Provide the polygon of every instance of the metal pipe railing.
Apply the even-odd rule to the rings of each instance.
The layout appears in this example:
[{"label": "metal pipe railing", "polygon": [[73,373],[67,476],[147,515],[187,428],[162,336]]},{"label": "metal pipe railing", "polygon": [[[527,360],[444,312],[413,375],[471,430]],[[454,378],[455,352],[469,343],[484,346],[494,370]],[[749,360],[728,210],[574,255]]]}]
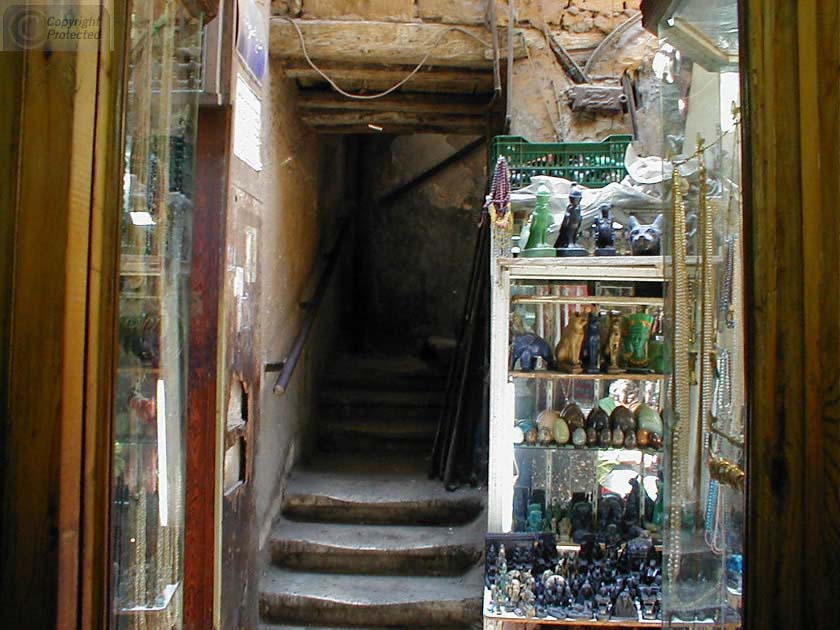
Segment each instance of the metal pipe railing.
[{"label": "metal pipe railing", "polygon": [[310,332],[317,316],[320,305],[328,288],[344,242],[349,231],[350,220],[345,217],[340,223],[338,236],[332,249],[328,255],[316,288],[311,298],[301,304],[305,310],[300,329],[288,354],[287,358],[279,362],[265,364],[264,368],[266,372],[280,371],[273,389],[275,394],[280,395],[285,393],[301,356]]}]

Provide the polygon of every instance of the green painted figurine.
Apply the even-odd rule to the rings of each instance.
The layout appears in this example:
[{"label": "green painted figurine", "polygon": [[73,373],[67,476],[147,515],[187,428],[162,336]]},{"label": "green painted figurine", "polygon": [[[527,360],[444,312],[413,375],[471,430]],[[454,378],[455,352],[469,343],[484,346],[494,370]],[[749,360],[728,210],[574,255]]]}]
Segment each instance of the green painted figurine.
[{"label": "green painted figurine", "polygon": [[531,216],[530,226],[528,239],[524,249],[521,253],[522,257],[552,257],[556,255],[555,249],[546,242],[546,235],[548,230],[553,224],[553,217],[549,211],[550,190],[542,183],[538,189],[536,196],[536,203]]},{"label": "green painted figurine", "polygon": [[649,363],[648,344],[655,316],[642,312],[626,316],[627,334],[624,340],[624,357],[629,370],[645,372],[650,371]]}]

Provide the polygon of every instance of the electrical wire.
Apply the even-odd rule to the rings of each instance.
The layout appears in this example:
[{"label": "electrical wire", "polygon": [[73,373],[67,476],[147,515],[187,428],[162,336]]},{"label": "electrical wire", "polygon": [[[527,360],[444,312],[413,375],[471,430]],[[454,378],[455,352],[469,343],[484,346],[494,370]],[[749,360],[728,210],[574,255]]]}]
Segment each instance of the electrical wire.
[{"label": "electrical wire", "polygon": [[316,65],[309,55],[307,50],[303,33],[299,25],[291,18],[284,16],[274,16],[277,18],[289,22],[296,30],[304,57],[309,65],[335,90],[347,98],[359,100],[374,100],[389,95],[401,87],[417,74],[446,35],[454,31],[460,32],[482,44],[486,48],[492,48],[492,45],[461,26],[450,26],[435,37],[423,58],[405,78],[386,90],[375,94],[365,95],[347,92],[337,85],[335,81]]}]

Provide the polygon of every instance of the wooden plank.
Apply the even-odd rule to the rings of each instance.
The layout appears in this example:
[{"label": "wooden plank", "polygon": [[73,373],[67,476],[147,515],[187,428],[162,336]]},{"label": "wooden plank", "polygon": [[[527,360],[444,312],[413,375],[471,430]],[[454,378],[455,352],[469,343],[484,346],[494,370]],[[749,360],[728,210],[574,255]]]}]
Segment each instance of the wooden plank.
[{"label": "wooden plank", "polygon": [[[117,343],[117,273],[120,242],[120,213],[112,211],[122,205],[122,179],[124,167],[123,119],[125,98],[125,45],[115,45],[111,55],[102,53],[98,70],[98,97],[91,205],[90,248],[88,271],[88,309],[85,384],[84,454],[82,486],[82,525],[79,627],[95,630],[103,630],[109,626],[112,596],[110,550],[111,526],[110,518],[111,496],[112,415],[115,388]],[[127,4],[108,0],[102,6],[113,20],[110,24],[115,42],[124,42],[129,21],[126,17]]]},{"label": "wooden plank", "polygon": [[200,108],[198,119],[192,265],[201,272],[191,274],[191,300],[188,389],[188,414],[186,424],[186,505],[189,516],[185,524],[185,548],[196,552],[186,554],[184,566],[184,630],[200,630],[213,627],[215,554],[216,444],[218,414],[217,405],[219,308],[222,282],[228,172],[229,146],[231,123],[231,106]]},{"label": "wooden plank", "polygon": [[486,113],[490,96],[474,96],[460,95],[448,96],[416,94],[393,94],[382,98],[363,100],[351,99],[334,91],[322,90],[304,90],[299,92],[298,110],[306,112],[316,112],[320,110],[383,111],[410,113],[471,115],[482,116]]},{"label": "wooden plank", "polygon": [[664,305],[664,298],[646,297],[608,296],[557,296],[553,295],[537,296],[517,295],[512,298],[512,302],[516,304],[556,304],[565,305],[592,304],[604,306],[660,306]]},{"label": "wooden plank", "polygon": [[[493,76],[491,67],[478,69],[431,66],[423,66],[399,91],[404,92],[436,92],[475,94],[491,94],[493,90]],[[318,64],[322,71],[346,91],[356,92],[363,90],[370,92],[386,90],[405,78],[413,71],[415,65],[382,65],[368,64],[348,65],[337,62]],[[296,79],[305,87],[327,84],[323,78],[305,61],[290,59],[284,59],[283,64],[285,76]]]},{"label": "wooden plank", "polygon": [[659,374],[642,374],[625,372],[614,374],[590,374],[584,373],[578,374],[574,374],[545,370],[537,370],[530,372],[524,372],[520,370],[512,370],[508,372],[509,378],[518,379],[559,380],[576,380],[603,381],[626,380],[649,381],[666,379],[669,375]]},{"label": "wooden plank", "polygon": [[476,134],[483,132],[487,118],[480,116],[438,115],[407,112],[354,112],[342,111],[328,112],[320,111],[316,113],[301,113],[301,120],[320,131],[346,132],[350,129],[363,129],[369,125],[374,125],[383,129],[373,129],[387,133],[396,133],[395,129],[409,129],[455,133]]},{"label": "wooden plank", "polygon": [[742,4],[742,68],[750,68],[741,75],[747,96],[745,110],[745,210],[748,336],[750,415],[748,438],[745,585],[746,627],[773,630],[795,627],[840,628],[840,610],[833,599],[839,591],[840,517],[839,477],[840,428],[840,301],[837,279],[840,274],[840,253],[837,246],[838,220],[832,200],[839,194],[837,172],[840,167],[836,69],[840,63],[837,3],[798,2],[782,3],[766,0]]},{"label": "wooden plank", "polygon": [[[488,32],[483,27],[461,26],[455,31],[451,25],[418,22],[402,23],[366,21],[312,20],[294,20],[302,33],[309,56],[316,62],[330,62],[353,65],[362,63],[399,64],[417,65],[429,52],[427,64],[435,66],[449,66],[473,68],[492,68],[493,51]],[[304,56],[295,27],[286,18],[272,17],[269,53],[276,58],[303,60]],[[514,58],[525,58],[524,44],[517,42],[514,49]],[[506,50],[506,44],[503,40],[500,46]]]}]

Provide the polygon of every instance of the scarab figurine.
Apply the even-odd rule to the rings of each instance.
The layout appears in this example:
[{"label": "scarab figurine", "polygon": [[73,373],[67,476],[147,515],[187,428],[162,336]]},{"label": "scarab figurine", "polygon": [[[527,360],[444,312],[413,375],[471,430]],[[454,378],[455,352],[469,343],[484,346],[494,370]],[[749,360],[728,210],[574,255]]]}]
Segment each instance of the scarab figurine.
[{"label": "scarab figurine", "polygon": [[581,207],[582,193],[577,184],[572,184],[569,194],[569,203],[566,210],[555,245],[557,249],[557,255],[562,257],[577,256],[586,256],[586,250],[577,244],[577,240],[581,223]]},{"label": "scarab figurine", "polygon": [[585,334],[585,340],[583,348],[583,359],[586,373],[592,374],[596,374],[600,372],[600,357],[601,335],[600,317],[595,313],[589,313]]},{"label": "scarab figurine", "polygon": [[641,224],[634,216],[630,216],[629,223],[630,232],[628,237],[632,255],[639,255],[658,256],[661,252],[661,240],[664,218],[662,214],[659,214],[652,224]]},{"label": "scarab figurine", "polygon": [[554,369],[554,359],[549,344],[542,338],[532,333],[515,336],[511,345],[511,355],[510,368],[513,369],[517,361],[519,361],[522,372],[530,372],[534,370],[536,366],[536,358],[541,358],[545,361],[549,369]]},{"label": "scarab figurine", "polygon": [[614,241],[613,220],[611,212],[611,205],[608,203],[601,203],[598,208],[599,213],[593,223],[593,230],[596,244],[595,253],[596,256],[612,256],[616,254],[616,250],[614,246]]}]

